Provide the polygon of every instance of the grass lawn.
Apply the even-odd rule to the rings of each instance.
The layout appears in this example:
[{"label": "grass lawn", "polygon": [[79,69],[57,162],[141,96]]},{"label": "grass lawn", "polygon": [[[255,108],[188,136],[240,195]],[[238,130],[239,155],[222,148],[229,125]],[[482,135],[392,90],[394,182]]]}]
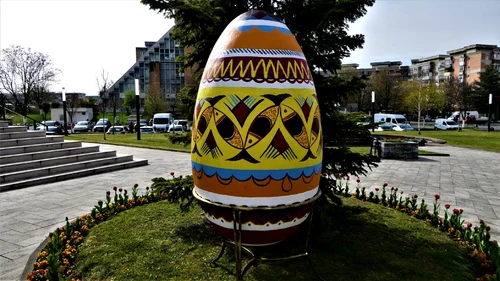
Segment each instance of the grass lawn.
[{"label": "grass lawn", "polygon": [[[21,115],[15,114],[6,114],[6,118],[8,119],[12,119],[12,124],[14,125],[19,124],[23,124],[23,118]],[[27,116],[35,120],[40,121],[38,122],[44,121],[43,115],[39,114],[27,114]],[[51,120],[51,115],[49,112],[46,117],[46,120]],[[26,123],[27,122],[32,125],[33,123],[33,121],[29,119],[26,119]]]},{"label": "grass lawn", "polygon": [[450,145],[472,148],[487,150],[491,151],[500,152],[500,131],[494,131],[490,132],[484,131],[479,131],[472,129],[465,129],[461,131],[422,131],[419,136],[417,131],[401,132],[388,131],[380,132],[376,132],[373,134],[392,135],[398,135],[439,139],[444,140]]},{"label": "grass lawn", "polygon": [[108,134],[107,133],[105,141],[103,137],[103,133],[93,133],[89,134],[72,134],[64,138],[67,140],[80,140],[84,142],[101,143],[105,144],[120,145],[125,145],[127,146],[138,147],[160,149],[169,149],[185,151],[190,151],[190,145],[185,146],[181,144],[172,144],[166,136],[168,134],[141,134],[141,140],[137,140],[137,134],[114,134],[116,135]]},{"label": "grass lawn", "polygon": [[[314,237],[308,251],[317,271],[326,280],[351,281],[398,280],[415,281],[419,280],[460,281],[471,281],[474,276],[473,266],[466,256],[466,252],[443,233],[423,222],[392,209],[350,198],[344,198],[345,219],[333,229],[326,224],[322,224],[322,232],[313,228]],[[164,201],[130,209],[91,229],[80,249],[77,259],[77,269],[83,280],[235,280],[234,276],[228,273],[227,269],[234,270],[234,251],[227,251],[219,262],[222,267],[210,268],[207,263],[217,256],[220,249],[221,238],[205,221],[200,215],[201,210],[197,208],[188,213],[181,213],[178,206]],[[317,280],[306,259],[300,259],[292,262],[272,265],[261,265],[248,271],[243,280]],[[273,250],[297,248],[298,243],[304,240],[296,236],[269,249]]]}]

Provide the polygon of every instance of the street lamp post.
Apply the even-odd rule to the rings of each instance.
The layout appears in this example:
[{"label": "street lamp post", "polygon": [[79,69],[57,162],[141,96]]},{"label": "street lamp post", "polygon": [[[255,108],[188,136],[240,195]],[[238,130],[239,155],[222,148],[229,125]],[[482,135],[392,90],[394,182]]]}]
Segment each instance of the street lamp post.
[{"label": "street lamp post", "polygon": [[492,131],[491,130],[491,111],[492,101],[493,97],[491,93],[489,95],[488,113],[488,132]]},{"label": "street lamp post", "polygon": [[375,120],[375,93],[376,92],[372,91],[372,122],[373,120],[372,132],[374,132]]},{"label": "street lamp post", "polygon": [[[103,139],[106,140],[106,134],[107,122],[105,122],[105,114],[106,102],[106,98],[104,98],[104,94],[103,93],[102,102],[102,110],[103,116],[102,120],[103,132]],[[105,92],[104,90],[103,92]]]},{"label": "street lamp post", "polygon": [[68,136],[67,127],[67,118],[66,114],[67,110],[66,98],[66,94],[65,87],[63,87],[62,90],[62,96],[63,106],[63,110],[64,132],[65,136]]},{"label": "street lamp post", "polygon": [[135,79],[135,94],[136,100],[135,105],[136,103],[136,126],[137,136],[137,140],[139,140],[141,139],[140,134],[140,107],[139,84],[139,79]]}]

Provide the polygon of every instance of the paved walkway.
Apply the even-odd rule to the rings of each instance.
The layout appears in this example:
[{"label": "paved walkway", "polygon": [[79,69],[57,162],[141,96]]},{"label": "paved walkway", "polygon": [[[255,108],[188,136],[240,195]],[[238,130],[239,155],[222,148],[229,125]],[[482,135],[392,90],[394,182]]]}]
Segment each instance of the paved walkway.
[{"label": "paved walkway", "polygon": [[373,189],[377,187],[381,188],[383,183],[387,182],[391,186],[397,187],[407,195],[418,194],[418,203],[423,197],[431,210],[435,194],[440,194],[439,204],[444,211],[444,204],[451,204],[451,209],[460,208],[464,210],[462,217],[465,221],[478,225],[479,219],[483,219],[490,226],[493,239],[500,240],[500,153],[469,149],[444,145],[438,146],[428,146],[419,148],[429,151],[450,154],[450,156],[419,156],[419,159],[411,160],[392,160],[384,159],[377,168],[372,171],[365,177],[361,177],[362,186]]},{"label": "paved walkway", "polygon": [[[132,154],[137,159],[148,159],[150,165],[136,168],[56,183],[48,184],[0,193],[0,280],[25,280],[22,272],[33,252],[47,236],[51,232],[57,227],[64,225],[66,215],[71,220],[78,216],[88,213],[99,199],[103,199],[107,190],[111,190],[114,185],[130,189],[136,182],[143,191],[150,184],[153,177],[161,176],[168,178],[170,172],[187,175],[191,173],[189,154],[183,153],[117,146],[101,145],[101,150],[116,150],[120,154]],[[417,194],[428,202],[432,202],[435,193],[441,193],[441,206],[447,203],[464,209],[464,219],[476,223],[479,217],[483,219],[492,227],[493,237],[498,240],[500,236],[500,154],[446,146],[440,147],[425,147],[426,150],[449,153],[451,157],[426,156],[415,160],[383,160],[380,166],[361,179],[363,186],[373,188],[387,182],[408,194]]]}]

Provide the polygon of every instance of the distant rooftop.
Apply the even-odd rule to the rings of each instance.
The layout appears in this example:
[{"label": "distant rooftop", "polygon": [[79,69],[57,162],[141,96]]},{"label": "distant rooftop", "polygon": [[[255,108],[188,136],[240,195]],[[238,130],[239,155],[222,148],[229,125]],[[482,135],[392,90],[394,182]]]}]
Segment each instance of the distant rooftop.
[{"label": "distant rooftop", "polygon": [[436,55],[428,57],[417,59],[412,59],[411,62],[412,64],[417,63],[429,61],[439,59],[445,59],[449,57],[449,55],[445,55],[439,54],[441,55]]},{"label": "distant rooftop", "polygon": [[400,61],[384,61],[382,62],[374,62],[370,63],[371,66],[375,66],[390,65],[398,65],[398,66],[402,64],[402,62]]},{"label": "distant rooftop", "polygon": [[461,48],[452,50],[447,52],[450,55],[457,53],[464,52],[468,50],[475,49],[486,49],[493,50],[498,48],[497,45],[476,44],[474,44],[472,45],[466,46],[465,46]]}]

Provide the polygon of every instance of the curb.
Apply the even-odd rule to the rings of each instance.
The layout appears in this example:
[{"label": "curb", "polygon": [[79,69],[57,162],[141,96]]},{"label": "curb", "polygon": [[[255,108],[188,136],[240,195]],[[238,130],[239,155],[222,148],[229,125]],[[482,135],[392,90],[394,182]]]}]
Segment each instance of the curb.
[{"label": "curb", "polygon": [[35,263],[37,258],[37,254],[41,251],[50,240],[49,235],[47,235],[47,236],[40,244],[31,254],[28,259],[21,276],[22,279],[20,280],[25,280],[27,275],[33,271],[33,263]]}]

